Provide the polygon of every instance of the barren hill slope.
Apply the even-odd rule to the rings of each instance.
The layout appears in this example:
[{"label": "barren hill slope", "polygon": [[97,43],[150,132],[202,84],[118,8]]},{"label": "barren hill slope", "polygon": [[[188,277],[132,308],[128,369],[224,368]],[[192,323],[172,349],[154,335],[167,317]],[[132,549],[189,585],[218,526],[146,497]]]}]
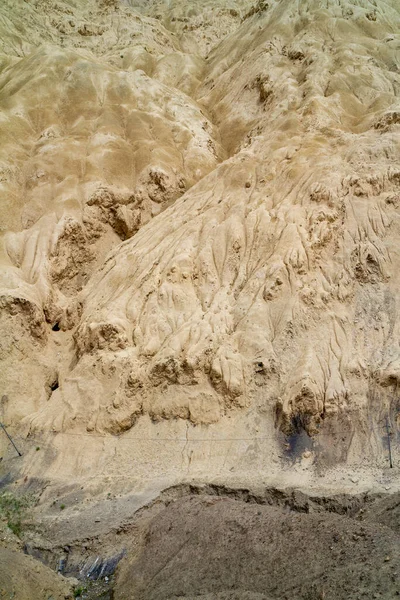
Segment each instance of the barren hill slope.
[{"label": "barren hill slope", "polygon": [[[49,451],[43,458],[31,451],[25,465],[29,474],[99,474],[108,460],[113,472],[131,473],[124,454],[136,453],[135,474],[144,473],[158,456],[160,473],[206,472],[209,459],[217,474],[244,459],[243,468],[281,470],[284,435],[305,439],[306,468],[365,460],[372,468],[386,462],[380,422],[387,415],[398,436],[399,321],[398,317],[399,229],[400,15],[397,1],[252,2],[95,2],[23,0],[1,4],[2,35],[0,80],[2,221],[1,298],[3,385],[3,418],[16,435],[45,440]],[[81,446],[70,443],[77,435],[88,448],[83,467]],[[234,439],[233,445],[208,446],[214,438]],[[155,436],[171,440],[160,452]]]},{"label": "barren hill slope", "polygon": [[[400,443],[400,314],[400,6],[397,0],[2,0],[0,5],[0,419],[23,454],[19,457],[0,429],[0,594],[44,599],[82,594],[71,579],[60,579],[51,569],[94,582],[85,598],[176,598],[327,598],[393,597],[398,593],[398,495],[381,495],[399,490]],[[388,437],[390,430],[393,468],[389,468]]]}]

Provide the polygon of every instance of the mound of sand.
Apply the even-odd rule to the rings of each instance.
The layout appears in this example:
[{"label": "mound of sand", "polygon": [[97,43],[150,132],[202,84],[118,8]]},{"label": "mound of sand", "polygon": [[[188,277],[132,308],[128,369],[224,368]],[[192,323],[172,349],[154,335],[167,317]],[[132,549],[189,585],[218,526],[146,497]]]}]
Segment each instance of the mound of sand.
[{"label": "mound of sand", "polygon": [[15,598],[15,600],[48,600],[53,597],[53,600],[72,600],[73,596],[71,584],[63,577],[57,574],[49,568],[31,557],[20,552],[0,547],[0,596],[6,598]]},{"label": "mound of sand", "polygon": [[247,600],[354,600],[364,598],[395,598],[400,593],[398,571],[400,566],[399,533],[387,526],[364,520],[363,511],[351,510],[346,514],[344,505],[337,515],[332,505],[326,510],[303,495],[298,495],[280,506],[272,506],[273,502],[247,503],[240,499],[222,496],[189,496],[171,503],[151,521],[144,543],[141,548],[124,559],[118,570],[114,597],[119,600],[134,598],[138,600],[168,599]]}]

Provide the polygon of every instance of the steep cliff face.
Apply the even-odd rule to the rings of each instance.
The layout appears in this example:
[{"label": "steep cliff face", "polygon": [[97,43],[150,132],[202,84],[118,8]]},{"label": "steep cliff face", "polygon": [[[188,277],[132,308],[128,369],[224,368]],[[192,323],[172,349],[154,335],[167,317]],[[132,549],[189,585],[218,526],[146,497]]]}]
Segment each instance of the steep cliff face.
[{"label": "steep cliff face", "polygon": [[275,436],[306,433],[327,447],[340,435],[341,448],[330,452],[334,460],[381,453],[379,420],[389,413],[394,428],[399,410],[395,392],[400,374],[399,324],[400,88],[399,2],[339,1],[205,2],[99,2],[64,2],[5,2],[2,6],[0,105],[2,112],[1,177],[3,214],[1,295],[3,388],[8,395],[4,418],[11,424],[23,423],[26,432],[123,433],[149,417],[154,423],[180,419],[194,425],[224,427],[225,418],[263,415]]}]

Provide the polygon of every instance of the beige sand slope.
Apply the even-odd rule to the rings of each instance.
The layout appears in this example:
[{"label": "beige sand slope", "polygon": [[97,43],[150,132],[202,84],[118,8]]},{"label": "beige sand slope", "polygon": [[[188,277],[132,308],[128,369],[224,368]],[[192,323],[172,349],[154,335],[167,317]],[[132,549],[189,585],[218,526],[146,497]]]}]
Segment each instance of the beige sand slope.
[{"label": "beige sand slope", "polygon": [[[306,433],[314,436],[313,451],[305,454],[305,468],[313,469],[314,451],[328,464],[366,460],[371,467],[386,461],[379,422],[388,414],[397,433],[399,408],[395,393],[400,373],[398,301],[400,262],[399,248],[400,157],[400,8],[397,0],[241,2],[97,2],[3,1],[1,6],[1,61],[0,65],[2,248],[1,261],[2,389],[8,396],[3,418],[17,435],[45,436],[50,449],[41,462],[33,450],[25,465],[30,474],[69,477],[106,471],[145,477],[150,468],[153,474],[224,474],[240,465],[244,472],[280,473],[283,434]],[[157,435],[171,440],[165,445],[152,442]]]}]

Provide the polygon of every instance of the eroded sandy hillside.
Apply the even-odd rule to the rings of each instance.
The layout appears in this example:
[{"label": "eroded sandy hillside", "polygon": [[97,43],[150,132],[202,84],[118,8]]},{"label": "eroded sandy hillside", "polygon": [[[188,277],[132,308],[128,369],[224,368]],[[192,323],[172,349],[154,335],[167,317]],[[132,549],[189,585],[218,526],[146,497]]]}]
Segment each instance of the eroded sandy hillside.
[{"label": "eroded sandy hillside", "polygon": [[[3,1],[1,8],[1,70],[0,74],[2,231],[1,288],[3,419],[25,447],[24,474],[53,477],[96,476],[106,470],[142,478],[151,466],[154,477],[212,472],[219,475],[233,471],[280,473],[292,449],[307,472],[344,463],[381,468],[387,461],[381,420],[387,417],[398,437],[399,322],[398,318],[399,230],[400,15],[397,1],[253,2],[147,2]],[[40,456],[33,451],[37,439],[48,451]],[[136,455],[135,467],[126,463]]]},{"label": "eroded sandy hillside", "polygon": [[[347,599],[371,596],[392,599],[399,591],[398,498],[384,493],[398,491],[400,456],[399,346],[400,236],[400,6],[398,0],[2,0],[0,7],[0,361],[0,417],[23,455],[19,456],[0,430],[0,593],[22,599],[84,597],[149,598]],[[386,432],[390,431],[393,468],[389,468]]]}]

